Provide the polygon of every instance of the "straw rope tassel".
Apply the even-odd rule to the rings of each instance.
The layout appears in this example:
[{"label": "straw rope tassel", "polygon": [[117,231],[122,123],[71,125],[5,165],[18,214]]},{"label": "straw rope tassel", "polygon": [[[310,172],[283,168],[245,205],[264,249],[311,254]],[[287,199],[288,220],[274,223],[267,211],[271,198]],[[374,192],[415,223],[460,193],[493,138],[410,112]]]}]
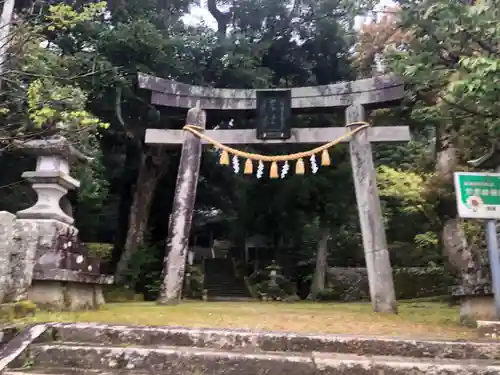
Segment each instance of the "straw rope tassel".
[{"label": "straw rope tassel", "polygon": [[296,169],[295,174],[299,175],[303,175],[305,172],[305,167],[304,162],[302,158],[299,158],[296,163]]},{"label": "straw rope tassel", "polygon": [[331,163],[330,156],[327,149],[322,151],[321,160],[321,165],[324,166],[329,166]]},{"label": "straw rope tassel", "polygon": [[279,177],[278,172],[278,167],[277,162],[272,162],[270,169],[270,178],[275,179]]},{"label": "straw rope tassel", "polygon": [[229,160],[229,155],[227,151],[225,150],[223,150],[220,157],[220,164],[223,165],[229,165],[230,161]]},{"label": "straw rope tassel", "polygon": [[247,159],[245,163],[244,170],[244,174],[253,174],[253,164],[251,159]]}]

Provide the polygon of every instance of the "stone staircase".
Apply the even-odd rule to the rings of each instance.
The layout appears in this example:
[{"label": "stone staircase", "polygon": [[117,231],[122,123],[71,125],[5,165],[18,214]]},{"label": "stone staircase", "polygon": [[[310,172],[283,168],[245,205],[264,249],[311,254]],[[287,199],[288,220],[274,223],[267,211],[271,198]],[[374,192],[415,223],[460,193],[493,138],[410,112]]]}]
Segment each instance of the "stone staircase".
[{"label": "stone staircase", "polygon": [[489,375],[500,374],[500,342],[433,341],[404,339],[325,335],[304,335],[285,333],[264,333],[236,330],[194,329],[159,327],[117,326],[97,324],[49,324],[32,327],[9,342],[0,353],[0,372],[5,375],[89,375],[93,374],[108,375],[333,375],[341,374],[360,375],[407,375],[432,374]]},{"label": "stone staircase", "polygon": [[209,300],[217,300],[221,301],[228,300],[238,301],[252,299],[247,289],[243,278],[237,277],[234,273],[234,268],[232,260],[229,258],[214,258],[205,260],[205,276],[204,287],[207,291],[207,296]]}]

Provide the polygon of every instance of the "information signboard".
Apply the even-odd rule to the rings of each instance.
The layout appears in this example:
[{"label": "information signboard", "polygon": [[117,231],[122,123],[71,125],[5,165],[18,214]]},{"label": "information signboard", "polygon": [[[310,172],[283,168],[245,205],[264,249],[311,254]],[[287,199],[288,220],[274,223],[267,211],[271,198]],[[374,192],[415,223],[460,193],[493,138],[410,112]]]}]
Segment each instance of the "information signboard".
[{"label": "information signboard", "polygon": [[454,174],[455,189],[457,198],[458,212],[459,216],[463,218],[486,219],[500,219],[500,173],[472,173],[458,172]]}]

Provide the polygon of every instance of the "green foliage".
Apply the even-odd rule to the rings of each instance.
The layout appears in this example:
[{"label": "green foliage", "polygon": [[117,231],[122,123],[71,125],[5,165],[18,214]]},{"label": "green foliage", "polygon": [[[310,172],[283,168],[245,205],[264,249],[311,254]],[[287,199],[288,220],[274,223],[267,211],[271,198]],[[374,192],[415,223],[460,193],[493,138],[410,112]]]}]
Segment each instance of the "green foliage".
[{"label": "green foliage", "polygon": [[[457,283],[457,279],[442,267],[432,264],[427,267],[393,267],[393,274],[396,292],[396,298],[399,300],[404,300],[427,297],[433,297],[447,295],[449,294],[449,287]],[[327,301],[337,300],[346,301],[356,301],[369,299],[369,291],[368,278],[366,273],[366,269],[341,269],[331,268],[328,273],[327,282],[327,288],[318,295],[318,300]]]},{"label": "green foliage", "polygon": [[480,249],[484,250],[488,248],[487,247],[486,234],[484,228],[484,222],[481,220],[463,220],[462,225],[463,229],[467,237],[468,242],[469,246],[470,246],[476,249]]},{"label": "green foliage", "polygon": [[428,231],[428,232],[417,234],[414,239],[415,240],[415,244],[420,252],[425,252],[432,251],[437,249],[439,245],[439,240],[437,234],[433,232]]},{"label": "green foliage", "polygon": [[[435,43],[439,40],[446,40],[446,44],[440,48],[449,51],[447,68],[440,72],[435,72],[434,76],[439,76],[441,80],[448,83],[443,96],[446,100],[459,105],[473,113],[479,112],[483,114],[496,116],[495,106],[499,98],[498,90],[494,89],[499,85],[500,57],[496,48],[500,39],[500,28],[497,21],[500,14],[500,8],[496,2],[492,2],[486,6],[472,7],[467,6],[465,2],[450,2],[436,1],[423,12],[423,8],[419,8],[423,16],[420,24],[424,24],[427,29],[432,22],[431,33],[431,43]],[[407,70],[411,75],[412,70],[424,72],[430,67],[426,65],[408,65]],[[447,56],[439,55],[434,58],[445,60]],[[425,1],[421,6],[426,7]],[[435,23],[439,19],[439,25]]]},{"label": "green foliage", "polygon": [[113,246],[112,244],[100,243],[85,243],[88,248],[89,252],[89,256],[103,261],[107,261],[110,259]]},{"label": "green foliage", "polygon": [[342,295],[342,294],[337,291],[336,289],[332,288],[326,288],[317,292],[316,299],[319,301],[336,301],[340,299]]},{"label": "green foliage", "polygon": [[[400,224],[406,225],[413,220],[413,225],[405,231],[413,240],[414,246],[393,246],[393,250],[399,259],[404,252],[411,251],[411,255],[406,259],[420,260],[420,264],[405,264],[406,266],[417,265],[424,266],[431,262],[442,262],[437,231],[439,230],[440,222],[435,211],[436,201],[429,193],[429,187],[432,182],[431,174],[397,170],[387,166],[378,166],[377,171],[377,180],[380,194],[385,203],[385,212],[389,228],[389,234],[394,233],[391,229],[400,228],[404,231]],[[400,242],[402,232],[398,231]]]},{"label": "green foliage", "polygon": [[425,180],[426,176],[412,172],[396,170],[387,166],[380,166],[377,170],[377,179],[380,195],[383,197],[389,197],[400,200],[402,211],[412,214],[415,213],[420,213],[429,211],[428,203],[425,196]]},{"label": "green foliage", "polygon": [[[259,296],[265,294],[269,297],[274,298],[286,299],[286,297],[295,296],[297,292],[294,283],[288,278],[279,272],[280,267],[276,265],[272,265],[264,270],[254,272],[253,274],[248,277],[248,281],[252,290],[252,294]],[[271,280],[270,272],[274,270],[278,272],[275,279],[277,286]]]},{"label": "green foliage", "polygon": [[143,295],[135,293],[134,289],[127,288],[121,285],[107,285],[103,287],[103,292],[104,298],[107,303],[120,303],[136,301],[143,301],[144,299]]},{"label": "green foliage", "polygon": [[133,254],[128,271],[124,274],[124,285],[128,287],[131,290],[142,292],[147,300],[156,299],[161,283],[162,267],[161,259],[163,258],[163,252],[164,250],[162,246],[149,244],[139,249],[139,251]]},{"label": "green foliage", "polygon": [[[404,43],[396,44],[386,58],[389,68],[404,78],[408,92],[408,98],[411,103],[410,120],[416,130],[427,132],[426,128],[433,128],[429,144],[432,162],[420,168],[436,174],[428,178],[425,197],[431,202],[434,214],[426,214],[433,223],[432,227],[427,227],[416,239],[420,249],[431,247],[438,242],[434,235],[427,234],[439,231],[443,223],[456,217],[456,207],[452,176],[453,171],[470,170],[468,161],[482,156],[497,143],[500,127],[496,109],[499,98],[498,83],[500,28],[498,21],[500,11],[499,2],[485,2],[484,6],[472,6],[462,1],[402,1],[398,27],[409,35]],[[464,244],[468,241],[467,248],[459,249],[456,254],[447,254],[458,264],[463,257],[462,251],[476,253],[475,258],[480,258],[484,251],[484,232],[477,222],[469,221],[464,225],[467,238],[459,239]],[[453,238],[454,243],[458,243],[459,238]],[[446,245],[445,237],[440,245]],[[447,244],[448,250],[455,245]]]},{"label": "green foliage", "polygon": [[426,268],[394,269],[394,282],[396,286],[396,299],[401,300],[419,298],[425,297],[440,296],[449,294],[449,287],[456,284],[457,280],[440,267],[430,267]]},{"label": "green foliage", "polygon": [[186,281],[189,280],[189,284],[187,281],[186,283],[183,296],[192,299],[201,299],[203,295],[204,285],[204,274],[203,269],[201,265],[186,265]]},{"label": "green foliage", "polygon": [[500,10],[499,6],[495,1],[485,7],[470,7],[467,2],[457,1],[406,1],[402,5],[400,26],[410,32],[412,36],[407,45],[392,52],[388,57],[389,66],[403,76],[412,92],[415,103],[411,116],[417,123],[441,127],[448,126],[458,134],[459,157],[464,161],[479,157],[490,145],[492,137],[498,137],[499,125],[496,114],[496,104],[499,98],[497,69],[500,65],[500,59],[497,49],[500,39],[500,28],[497,21]]},{"label": "green foliage", "polygon": [[102,122],[84,109],[87,102],[87,95],[81,88],[71,85],[59,85],[51,79],[37,79],[30,84],[27,91],[27,101],[29,117],[37,129],[47,126],[55,125],[58,130],[74,131],[83,126],[99,126],[106,129],[110,125]]},{"label": "green foliage", "polygon": [[[5,82],[2,86],[4,99],[0,121],[0,133],[10,136],[30,137],[40,132],[61,133],[76,141],[85,137],[88,131],[97,127],[108,128],[108,124],[100,120],[87,110],[88,100],[88,93],[78,85],[77,79],[80,73],[74,74],[77,61],[72,54],[65,54],[57,43],[64,38],[75,37],[74,29],[87,22],[100,23],[106,4],[102,2],[83,6],[78,10],[66,4],[61,4],[49,6],[47,12],[41,13],[38,17],[27,22],[20,21],[11,31],[11,49],[17,52],[9,59],[9,69],[4,70],[1,79]],[[10,138],[3,137],[3,146],[8,146]],[[82,53],[94,54],[90,50]],[[27,101],[22,100],[25,96]]]},{"label": "green foliage", "polygon": [[83,241],[103,241],[110,242],[110,236],[102,236],[102,232],[115,228],[102,228],[111,225],[116,225],[113,219],[115,215],[110,214],[110,210],[116,210],[116,205],[111,196],[110,190],[110,186],[104,165],[104,156],[100,144],[100,136],[94,132],[90,132],[86,137],[80,139],[77,145],[80,151],[93,159],[89,163],[74,166],[71,173],[79,180],[81,185],[76,194],[76,204],[75,219],[79,229],[80,237]]},{"label": "green foliage", "polygon": [[97,2],[97,3],[84,4],[80,11],[66,4],[57,4],[49,6],[49,13],[46,18],[49,23],[48,30],[53,31],[61,29],[62,30],[67,30],[75,27],[78,25],[88,21],[94,21],[103,17],[107,6],[106,2]]}]

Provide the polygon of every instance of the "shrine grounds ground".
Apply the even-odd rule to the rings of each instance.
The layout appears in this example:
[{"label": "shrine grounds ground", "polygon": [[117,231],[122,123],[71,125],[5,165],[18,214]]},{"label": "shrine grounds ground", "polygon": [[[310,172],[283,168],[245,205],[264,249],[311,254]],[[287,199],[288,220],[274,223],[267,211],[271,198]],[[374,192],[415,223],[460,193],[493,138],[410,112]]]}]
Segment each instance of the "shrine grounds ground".
[{"label": "shrine grounds ground", "polygon": [[451,307],[444,303],[419,301],[399,302],[399,315],[379,314],[372,313],[370,303],[305,303],[235,302],[203,302],[185,301],[178,306],[160,306],[151,302],[141,302],[108,304],[97,311],[53,313],[39,312],[33,317],[23,319],[20,323],[35,323],[51,321],[62,322],[93,322],[115,324],[217,328],[232,328],[310,333],[351,334],[362,335],[376,335],[419,338],[469,339],[476,337],[476,332],[472,329],[461,326],[458,321],[458,307]]}]

